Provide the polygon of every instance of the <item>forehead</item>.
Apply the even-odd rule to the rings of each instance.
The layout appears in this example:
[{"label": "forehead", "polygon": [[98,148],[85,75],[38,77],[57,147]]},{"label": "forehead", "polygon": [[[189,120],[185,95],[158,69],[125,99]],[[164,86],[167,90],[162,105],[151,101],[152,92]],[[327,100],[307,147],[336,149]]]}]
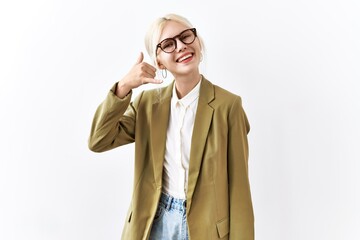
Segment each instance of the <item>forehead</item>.
[{"label": "forehead", "polygon": [[168,21],[165,25],[162,32],[160,36],[160,40],[162,40],[166,38],[170,38],[175,36],[179,34],[181,32],[189,28],[189,27],[180,23],[173,21]]}]

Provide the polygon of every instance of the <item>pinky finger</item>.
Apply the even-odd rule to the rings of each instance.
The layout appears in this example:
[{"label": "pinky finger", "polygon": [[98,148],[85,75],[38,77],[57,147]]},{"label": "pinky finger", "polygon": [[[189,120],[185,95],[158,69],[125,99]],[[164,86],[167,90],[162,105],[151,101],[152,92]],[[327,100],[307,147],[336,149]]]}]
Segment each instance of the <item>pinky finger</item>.
[{"label": "pinky finger", "polygon": [[147,83],[160,84],[164,81],[160,79],[149,78],[145,78],[145,82]]}]

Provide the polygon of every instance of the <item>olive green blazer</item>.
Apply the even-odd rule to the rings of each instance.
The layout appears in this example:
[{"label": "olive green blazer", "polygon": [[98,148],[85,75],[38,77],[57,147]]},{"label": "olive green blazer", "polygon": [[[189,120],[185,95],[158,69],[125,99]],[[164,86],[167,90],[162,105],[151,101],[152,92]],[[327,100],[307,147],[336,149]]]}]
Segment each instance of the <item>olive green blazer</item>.
[{"label": "olive green blazer", "polygon": [[[213,240],[217,239],[246,240],[254,240],[254,220],[248,173],[248,145],[247,134],[250,128],[246,115],[242,107],[241,98],[213,84],[202,77],[198,104],[191,145],[187,200],[187,217],[190,240]],[[122,235],[122,240],[144,240],[148,239],[162,189],[162,174],[167,130],[168,126],[173,83],[166,87],[158,89],[144,91],[131,102],[131,93],[123,99],[118,98],[114,93],[116,83],[98,108],[94,117],[89,140],[89,148],[95,152],[103,152],[122,145],[135,142],[135,162],[132,200],[128,212]]]}]

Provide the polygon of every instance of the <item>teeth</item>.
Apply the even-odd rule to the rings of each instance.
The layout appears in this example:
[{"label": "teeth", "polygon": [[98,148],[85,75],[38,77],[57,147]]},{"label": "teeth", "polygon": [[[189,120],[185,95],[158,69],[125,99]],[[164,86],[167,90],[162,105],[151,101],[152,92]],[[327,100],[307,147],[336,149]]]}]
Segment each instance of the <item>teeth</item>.
[{"label": "teeth", "polygon": [[187,55],[179,59],[178,62],[184,61],[185,60],[191,57],[193,55],[190,54],[188,55]]}]

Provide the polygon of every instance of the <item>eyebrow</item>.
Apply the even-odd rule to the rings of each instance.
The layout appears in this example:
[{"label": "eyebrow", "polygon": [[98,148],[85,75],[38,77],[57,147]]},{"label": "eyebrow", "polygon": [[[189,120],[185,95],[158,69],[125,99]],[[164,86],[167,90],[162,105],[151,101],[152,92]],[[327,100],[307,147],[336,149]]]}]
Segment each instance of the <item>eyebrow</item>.
[{"label": "eyebrow", "polygon": [[168,39],[174,39],[178,37],[185,31],[189,29],[190,29],[192,28],[187,28],[181,31],[180,32],[180,33],[172,37],[168,37],[161,40],[158,42],[160,43],[165,40]]}]

